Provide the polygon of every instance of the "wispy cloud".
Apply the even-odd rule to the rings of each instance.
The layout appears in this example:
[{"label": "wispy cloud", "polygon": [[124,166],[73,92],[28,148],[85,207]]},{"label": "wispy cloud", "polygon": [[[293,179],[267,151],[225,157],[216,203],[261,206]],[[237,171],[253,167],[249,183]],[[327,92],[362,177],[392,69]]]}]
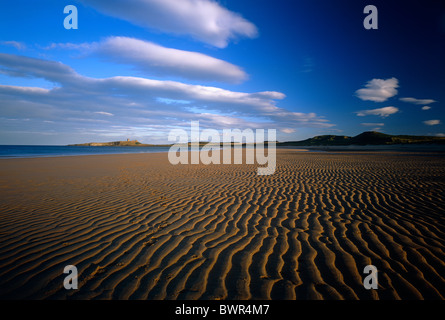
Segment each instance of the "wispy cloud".
[{"label": "wispy cloud", "polygon": [[107,116],[113,116],[113,114],[108,112],[100,111],[96,111],[98,112],[94,112],[94,113]]},{"label": "wispy cloud", "polygon": [[424,106],[420,109],[425,110],[429,110],[432,108],[429,106]]},{"label": "wispy cloud", "polygon": [[45,95],[49,93],[51,91],[48,89],[36,87],[24,87],[16,86],[4,85],[0,85],[0,92],[8,92],[21,95],[24,97],[29,97],[31,98]]},{"label": "wispy cloud", "polygon": [[374,115],[379,116],[384,118],[392,114],[394,114],[398,112],[399,110],[398,108],[391,106],[386,107],[368,110],[363,110],[356,112],[357,116],[361,116]]},{"label": "wispy cloud", "polygon": [[418,99],[410,97],[406,97],[404,98],[400,98],[399,100],[404,102],[411,103],[419,105],[424,105],[431,104],[437,101],[433,100],[434,99]]},{"label": "wispy cloud", "polygon": [[426,120],[428,121],[423,121],[424,124],[430,126],[438,125],[442,122],[439,120]]},{"label": "wispy cloud", "polygon": [[305,73],[309,73],[313,71],[314,65],[314,59],[310,57],[306,57],[304,60],[304,62],[302,72]]},{"label": "wispy cloud", "polygon": [[379,127],[384,126],[384,123],[361,123],[362,126],[364,126],[371,127],[369,126],[375,127]]},{"label": "wispy cloud", "polygon": [[384,123],[361,123],[362,126],[369,127],[373,127],[369,130],[376,131],[381,131],[381,130],[384,125]]},{"label": "wispy cloud", "polygon": [[94,50],[98,43],[94,42],[90,42],[92,43],[84,42],[86,43],[51,43],[50,45],[44,46],[40,46],[38,47],[44,50],[60,49],[75,50],[81,50],[86,53],[89,53]]},{"label": "wispy cloud", "polygon": [[184,100],[172,99],[160,97],[159,97],[155,99],[159,102],[161,102],[167,104],[189,104],[192,102],[190,101]]},{"label": "wispy cloud", "polygon": [[398,88],[398,79],[394,78],[384,80],[382,79],[373,79],[367,82],[365,88],[359,89],[356,92],[357,97],[361,99],[361,100],[365,100],[377,102],[383,102],[392,97],[396,95],[398,92],[396,88]]},{"label": "wispy cloud", "polygon": [[198,40],[221,48],[226,47],[229,41],[241,37],[254,38],[258,32],[255,25],[242,17],[242,16],[223,7],[218,2],[211,0],[132,0],[130,6],[127,0],[80,0],[84,4],[92,7],[104,14],[128,21],[133,24],[148,28],[176,34],[189,35]]},{"label": "wispy cloud", "polygon": [[23,42],[15,41],[2,41],[1,44],[9,46],[13,46],[14,47],[18,50],[24,50],[28,47]]},{"label": "wispy cloud", "polygon": [[126,37],[119,37],[113,36],[98,42],[77,44],[69,43],[64,43],[52,44],[45,49],[61,48],[73,50],[80,50],[84,54],[96,54],[105,59],[110,60],[116,63],[132,65],[139,71],[147,75],[168,76],[178,76],[185,79],[215,81],[234,83],[239,83],[247,79],[247,74],[239,67],[225,61],[211,57],[201,53],[175,49],[161,46],[152,42]]}]

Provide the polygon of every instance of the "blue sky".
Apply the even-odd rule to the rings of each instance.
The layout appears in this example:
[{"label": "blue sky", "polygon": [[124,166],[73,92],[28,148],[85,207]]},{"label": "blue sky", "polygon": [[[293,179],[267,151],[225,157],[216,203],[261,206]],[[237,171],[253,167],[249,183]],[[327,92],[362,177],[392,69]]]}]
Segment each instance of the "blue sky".
[{"label": "blue sky", "polygon": [[[135,139],[145,143],[166,143],[170,129],[189,127],[191,121],[200,121],[201,128],[226,129],[276,129],[278,141],[302,140],[320,134],[356,135],[364,131],[376,130],[390,134],[445,135],[445,7],[438,1],[377,1],[205,0],[133,0],[30,1],[19,0],[0,2],[0,144],[58,144]],[[366,30],[362,23],[367,15],[362,12],[367,4],[374,4],[378,10],[378,30]],[[78,11],[78,29],[64,29],[65,5],[75,5]]]}]

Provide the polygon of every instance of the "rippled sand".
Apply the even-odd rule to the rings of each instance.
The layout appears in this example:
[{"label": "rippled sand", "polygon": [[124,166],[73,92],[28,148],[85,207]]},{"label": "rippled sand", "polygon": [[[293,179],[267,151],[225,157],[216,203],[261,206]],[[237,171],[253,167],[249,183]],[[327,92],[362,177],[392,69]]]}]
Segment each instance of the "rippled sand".
[{"label": "rippled sand", "polygon": [[[343,299],[445,299],[445,156],[402,153],[319,153],[278,150],[276,174],[269,176],[257,176],[257,165],[170,165],[165,154],[112,155],[30,159],[0,160],[0,299]],[[65,265],[76,265],[79,271],[79,290],[66,290],[63,286]],[[363,288],[364,267],[370,264],[377,266],[379,286],[376,291]]]}]

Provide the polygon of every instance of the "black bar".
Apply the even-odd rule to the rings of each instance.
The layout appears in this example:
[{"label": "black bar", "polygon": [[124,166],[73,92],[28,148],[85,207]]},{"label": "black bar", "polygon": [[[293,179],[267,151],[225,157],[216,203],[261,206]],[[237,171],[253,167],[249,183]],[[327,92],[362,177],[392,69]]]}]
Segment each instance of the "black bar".
[{"label": "black bar", "polygon": [[131,300],[89,301],[69,300],[65,301],[45,300],[13,301],[1,300],[0,306],[3,315],[12,314],[15,319],[28,318],[35,319],[40,316],[59,318],[65,317],[82,319],[98,317],[102,320],[107,318],[127,320],[137,317],[144,320],[155,319],[165,320],[170,319],[269,319],[277,320],[298,319],[328,319],[342,318],[359,319],[363,318],[380,320],[381,316],[387,319],[397,319],[409,315],[411,319],[416,316],[424,318],[426,314],[432,315],[435,311],[444,310],[445,300],[419,301],[288,301],[252,300],[231,300],[211,301],[207,300],[189,301],[135,301]]}]

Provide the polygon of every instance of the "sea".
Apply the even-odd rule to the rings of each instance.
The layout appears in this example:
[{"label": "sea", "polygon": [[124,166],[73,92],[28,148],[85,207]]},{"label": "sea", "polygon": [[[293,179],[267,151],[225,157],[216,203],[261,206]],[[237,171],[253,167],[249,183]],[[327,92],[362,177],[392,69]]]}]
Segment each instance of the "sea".
[{"label": "sea", "polygon": [[[0,145],[0,159],[13,158],[26,158],[49,157],[71,156],[90,155],[113,154],[153,153],[169,152],[170,147],[160,146],[143,147],[131,146],[106,146],[102,147],[80,146],[58,146],[52,145],[48,146],[42,145]],[[391,145],[389,146],[326,146],[322,147],[306,146],[278,146],[279,149],[300,149],[300,151],[329,153],[362,151],[375,152],[396,152],[402,154],[417,152],[426,153],[433,153],[441,156],[445,156],[445,145]],[[250,149],[252,146],[248,146]]]},{"label": "sea", "polygon": [[43,145],[0,145],[0,159],[11,158],[26,158],[49,157],[71,156],[90,155],[113,154],[147,153],[153,153],[168,152],[170,147],[141,147],[133,146],[129,147],[121,146],[117,147],[110,146],[102,147],[80,146],[63,146],[49,145],[51,146]]}]

